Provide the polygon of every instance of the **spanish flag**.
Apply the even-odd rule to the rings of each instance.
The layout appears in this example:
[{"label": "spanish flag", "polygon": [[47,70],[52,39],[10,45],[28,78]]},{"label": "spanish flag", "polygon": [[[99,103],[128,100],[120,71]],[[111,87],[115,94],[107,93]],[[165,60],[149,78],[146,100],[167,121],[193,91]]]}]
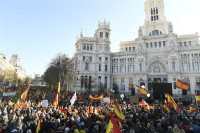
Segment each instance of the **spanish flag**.
[{"label": "spanish flag", "polygon": [[101,100],[103,98],[103,94],[101,94],[101,95],[97,97],[93,97],[92,95],[89,95],[89,99],[92,100]]},{"label": "spanish flag", "polygon": [[19,107],[22,109],[24,109],[26,107],[27,101],[27,100]]},{"label": "spanish flag", "polygon": [[91,103],[90,109],[90,113],[93,113],[93,108]]},{"label": "spanish flag", "polygon": [[89,115],[90,111],[89,105],[88,108],[86,112],[87,115]]},{"label": "spanish flag", "polygon": [[136,85],[136,88],[139,93],[143,96],[147,96],[147,90],[146,89]]},{"label": "spanish flag", "polygon": [[192,105],[190,105],[190,111],[193,112],[198,112],[198,110]]},{"label": "spanish flag", "polygon": [[200,95],[196,94],[195,96],[196,100],[196,103],[200,103]]},{"label": "spanish flag", "polygon": [[109,116],[111,116],[112,115],[110,111],[107,109],[107,113],[105,113]]},{"label": "spanish flag", "polygon": [[41,129],[42,117],[43,116],[40,116],[39,121],[37,126],[36,133],[39,133],[40,129]]},{"label": "spanish flag", "polygon": [[183,90],[188,91],[189,86],[188,88],[188,86],[189,85],[184,82],[178,79],[176,83],[176,88],[182,89]]},{"label": "spanish flag", "polygon": [[21,100],[22,100],[26,99],[28,91],[30,87],[29,85],[28,88],[23,92],[21,96]]},{"label": "spanish flag", "polygon": [[169,113],[170,113],[170,109],[168,108],[166,100],[165,101],[165,102],[163,106],[163,109]]},{"label": "spanish flag", "polygon": [[38,105],[38,107],[41,107],[42,105],[42,100]]},{"label": "spanish flag", "polygon": [[59,94],[57,93],[56,97],[53,103],[54,106],[58,106],[58,99],[59,95],[58,97]]},{"label": "spanish flag", "polygon": [[113,116],[112,114],[107,127],[106,133],[122,133],[122,132],[119,126]]},{"label": "spanish flag", "polygon": [[78,96],[78,100],[80,103],[81,99],[81,93],[79,91]]},{"label": "spanish flag", "polygon": [[94,113],[96,116],[98,112],[98,108],[96,106],[95,109]]},{"label": "spanish flag", "polygon": [[58,93],[57,91],[58,94],[58,98],[60,95],[60,82],[59,80],[58,89]]},{"label": "spanish flag", "polygon": [[99,114],[99,118],[103,120],[105,117],[105,115],[101,114]]},{"label": "spanish flag", "polygon": [[14,110],[16,110],[19,105],[19,99],[15,105]]},{"label": "spanish flag", "polygon": [[174,107],[174,109],[178,112],[180,112],[180,108],[178,107],[176,103],[171,96],[170,98],[169,96],[168,103],[169,105],[173,107]]},{"label": "spanish flag", "polygon": [[115,101],[114,103],[114,107],[113,105],[114,108],[113,112],[117,118],[119,122],[119,123],[121,127],[121,123],[125,118],[125,117],[119,108],[119,107]]}]

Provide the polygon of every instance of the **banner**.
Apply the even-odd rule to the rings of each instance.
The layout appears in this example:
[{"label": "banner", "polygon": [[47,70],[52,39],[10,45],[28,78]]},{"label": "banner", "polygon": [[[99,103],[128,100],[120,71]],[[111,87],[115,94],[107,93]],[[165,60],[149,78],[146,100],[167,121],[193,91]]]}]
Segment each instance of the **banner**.
[{"label": "banner", "polygon": [[9,93],[3,92],[3,96],[13,96],[17,93],[15,92],[13,92]]},{"label": "banner", "polygon": [[105,97],[107,98],[102,98],[102,102],[106,103],[110,103],[110,97]]},{"label": "banner", "polygon": [[48,107],[48,100],[42,100],[42,107]]}]

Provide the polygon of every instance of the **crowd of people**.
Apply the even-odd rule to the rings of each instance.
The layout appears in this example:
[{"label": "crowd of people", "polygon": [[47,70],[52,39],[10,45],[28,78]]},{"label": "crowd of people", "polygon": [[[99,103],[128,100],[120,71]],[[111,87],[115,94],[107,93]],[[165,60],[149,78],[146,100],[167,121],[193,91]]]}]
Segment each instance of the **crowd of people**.
[{"label": "crowd of people", "polygon": [[[102,103],[99,101],[91,101],[88,99],[88,95],[82,95],[82,101],[84,102],[79,103],[76,101],[73,106],[70,106],[70,98],[67,97],[72,97],[72,93],[67,94],[61,91],[61,94],[59,98],[59,104],[57,107],[52,104],[55,98],[56,91],[45,89],[31,88],[27,96],[28,100],[26,107],[22,110],[19,105],[15,111],[14,108],[15,104],[11,105],[9,100],[7,98],[3,98],[0,105],[0,125],[1,133],[35,133],[40,119],[42,117],[41,126],[39,133],[102,133],[106,133],[106,131],[110,117],[106,112],[113,112],[113,103]],[[130,104],[128,100],[118,100],[117,102],[119,106],[122,113],[124,114],[125,118],[122,122],[120,127],[122,133],[200,133],[200,112],[188,112],[183,105],[180,106],[180,112],[175,111],[173,108],[170,108],[171,112],[167,113],[162,107],[162,104],[153,105],[152,103],[153,108],[148,109],[144,106],[140,106],[139,104]],[[43,99],[48,99],[48,107],[38,107],[39,102]],[[93,108],[88,115],[87,109],[92,106]],[[94,114],[95,107],[98,108],[98,113]],[[100,118],[99,115],[104,115],[104,118]],[[36,98],[35,96],[36,92],[39,96]],[[22,104],[25,101],[21,101]]]}]

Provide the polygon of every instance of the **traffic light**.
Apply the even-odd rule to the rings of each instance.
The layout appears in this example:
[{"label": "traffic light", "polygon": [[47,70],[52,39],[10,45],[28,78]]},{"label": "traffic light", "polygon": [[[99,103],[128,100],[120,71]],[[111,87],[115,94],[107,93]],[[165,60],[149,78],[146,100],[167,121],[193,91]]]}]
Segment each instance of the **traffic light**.
[{"label": "traffic light", "polygon": [[76,76],[77,74],[77,80],[79,80],[79,72],[78,70]]}]

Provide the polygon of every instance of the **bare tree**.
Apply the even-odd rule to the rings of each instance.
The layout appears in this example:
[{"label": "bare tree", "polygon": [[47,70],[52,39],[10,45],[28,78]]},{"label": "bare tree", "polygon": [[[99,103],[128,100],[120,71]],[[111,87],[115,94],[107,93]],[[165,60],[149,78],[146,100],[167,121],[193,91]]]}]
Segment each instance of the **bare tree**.
[{"label": "bare tree", "polygon": [[56,57],[52,59],[42,77],[43,77],[43,79],[47,84],[51,86],[52,84],[54,87],[54,89],[57,85],[59,80],[61,81],[61,87],[65,87],[66,81],[65,81],[67,76],[69,73],[69,59],[65,54],[61,54],[61,53],[56,56]]}]

